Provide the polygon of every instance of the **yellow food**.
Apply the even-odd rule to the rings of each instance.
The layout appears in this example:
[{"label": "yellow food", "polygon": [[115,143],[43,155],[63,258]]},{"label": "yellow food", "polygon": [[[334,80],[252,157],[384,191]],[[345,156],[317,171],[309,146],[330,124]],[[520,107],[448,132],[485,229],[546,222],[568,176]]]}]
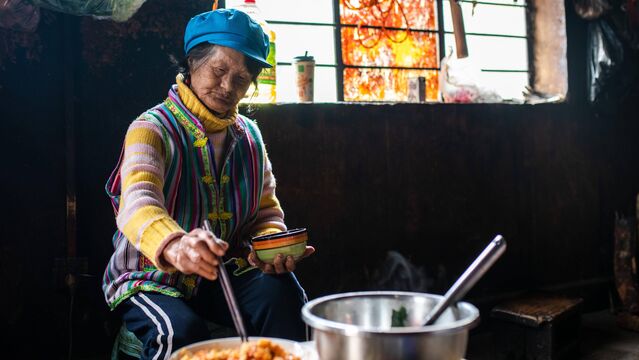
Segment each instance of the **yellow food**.
[{"label": "yellow food", "polygon": [[301,360],[299,357],[289,353],[281,346],[266,339],[261,339],[255,342],[242,343],[239,348],[229,349],[220,349],[200,350],[194,353],[187,350],[181,351],[178,357],[179,360]]}]

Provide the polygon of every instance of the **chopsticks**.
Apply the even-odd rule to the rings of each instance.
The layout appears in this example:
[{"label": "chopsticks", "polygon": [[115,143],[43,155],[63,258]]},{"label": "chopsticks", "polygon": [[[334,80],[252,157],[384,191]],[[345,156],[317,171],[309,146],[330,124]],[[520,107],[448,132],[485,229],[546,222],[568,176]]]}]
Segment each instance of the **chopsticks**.
[{"label": "chopsticks", "polygon": [[[237,302],[232,289],[229,276],[226,270],[222,256],[218,256],[217,258],[219,262],[219,277],[226,301],[236,330],[242,341],[243,342],[248,341],[248,337]],[[206,231],[212,232],[212,229],[209,220],[204,220],[203,227]]]}]

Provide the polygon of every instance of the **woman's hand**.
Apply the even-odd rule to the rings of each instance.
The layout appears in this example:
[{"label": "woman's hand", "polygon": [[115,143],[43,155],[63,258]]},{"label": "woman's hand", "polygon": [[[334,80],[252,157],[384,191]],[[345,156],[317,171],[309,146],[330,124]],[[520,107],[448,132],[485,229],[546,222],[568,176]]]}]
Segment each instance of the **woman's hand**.
[{"label": "woman's hand", "polygon": [[[291,255],[285,257],[281,254],[277,254],[272,264],[265,263],[260,260],[257,256],[254,250],[252,250],[248,257],[248,262],[252,265],[257,267],[263,272],[269,274],[281,274],[294,271],[296,266],[296,262]],[[298,262],[314,253],[315,251],[314,247],[310,246],[306,246],[306,248],[303,254],[297,261]]]},{"label": "woman's hand", "polygon": [[228,248],[228,243],[221,240],[216,237],[210,232],[200,229],[195,229],[181,237],[171,241],[162,252],[164,260],[171,264],[179,271],[185,274],[197,274],[210,280],[215,280],[218,275],[217,271],[219,263],[216,256],[223,256]]}]

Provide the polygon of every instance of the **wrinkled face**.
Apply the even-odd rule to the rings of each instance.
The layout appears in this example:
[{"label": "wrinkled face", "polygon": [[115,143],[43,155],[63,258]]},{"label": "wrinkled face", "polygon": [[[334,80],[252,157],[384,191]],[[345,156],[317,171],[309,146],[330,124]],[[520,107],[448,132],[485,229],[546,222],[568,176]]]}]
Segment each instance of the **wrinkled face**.
[{"label": "wrinkled face", "polygon": [[207,60],[200,66],[190,71],[190,86],[192,90],[202,103],[219,116],[225,117],[229,111],[234,109],[245,94],[251,83],[252,77],[245,65],[244,55],[234,49],[222,46],[215,46]]}]

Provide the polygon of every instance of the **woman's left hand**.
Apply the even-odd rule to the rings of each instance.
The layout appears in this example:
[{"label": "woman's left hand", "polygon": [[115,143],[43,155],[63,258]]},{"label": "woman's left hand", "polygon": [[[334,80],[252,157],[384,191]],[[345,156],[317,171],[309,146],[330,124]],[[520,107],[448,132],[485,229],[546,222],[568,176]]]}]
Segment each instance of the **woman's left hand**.
[{"label": "woman's left hand", "polygon": [[254,250],[252,250],[248,257],[248,262],[252,265],[257,267],[263,272],[269,274],[283,274],[289,272],[293,272],[296,267],[296,263],[305,258],[309,256],[315,252],[315,248],[311,246],[307,246],[302,256],[296,261],[294,260],[292,256],[287,256],[285,257],[281,254],[277,254],[272,264],[262,262],[257,256]]}]

